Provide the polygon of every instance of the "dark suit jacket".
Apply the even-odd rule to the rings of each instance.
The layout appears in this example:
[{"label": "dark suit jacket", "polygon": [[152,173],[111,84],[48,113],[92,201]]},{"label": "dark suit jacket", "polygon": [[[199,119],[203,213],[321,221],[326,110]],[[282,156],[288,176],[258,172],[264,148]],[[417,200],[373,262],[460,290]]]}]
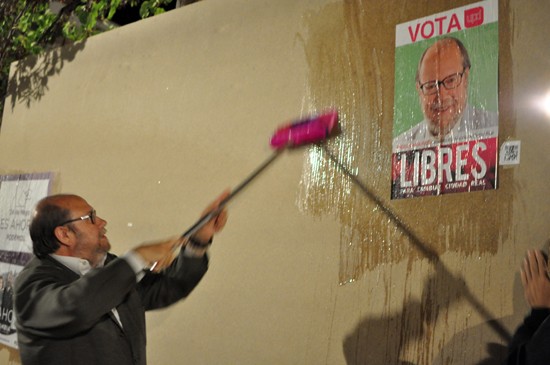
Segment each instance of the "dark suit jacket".
[{"label": "dark suit jacket", "polygon": [[509,346],[509,351],[506,365],[548,365],[550,361],[550,309],[532,309],[530,314],[525,318],[523,323],[518,328],[515,333]]},{"label": "dark suit jacket", "polygon": [[[92,270],[82,278],[51,257],[32,259],[16,278],[15,291],[15,306],[19,348],[23,365],[146,365],[146,343],[145,310],[165,307],[187,296],[199,282],[207,269],[207,258],[189,258],[182,255],[162,274],[147,273],[138,284],[135,274],[125,260],[109,255],[103,268]],[[123,328],[118,325],[111,312],[116,306]]]}]

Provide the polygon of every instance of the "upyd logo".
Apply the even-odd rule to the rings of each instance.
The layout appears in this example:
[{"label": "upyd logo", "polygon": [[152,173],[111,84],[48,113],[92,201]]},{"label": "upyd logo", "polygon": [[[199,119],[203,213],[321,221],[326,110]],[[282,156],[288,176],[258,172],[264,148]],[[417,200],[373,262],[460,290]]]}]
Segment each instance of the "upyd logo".
[{"label": "upyd logo", "polygon": [[462,13],[459,11],[446,14],[438,14],[431,18],[424,18],[419,20],[416,24],[412,24],[407,27],[411,42],[413,43],[419,40],[423,40],[457,31],[460,31],[466,28],[472,28],[484,24],[484,9],[481,5],[476,7],[464,10]]},{"label": "upyd logo", "polygon": [[484,8],[482,7],[475,7],[477,8],[468,9],[464,11],[464,23],[466,28],[470,28],[478,26],[483,24],[484,18]]}]

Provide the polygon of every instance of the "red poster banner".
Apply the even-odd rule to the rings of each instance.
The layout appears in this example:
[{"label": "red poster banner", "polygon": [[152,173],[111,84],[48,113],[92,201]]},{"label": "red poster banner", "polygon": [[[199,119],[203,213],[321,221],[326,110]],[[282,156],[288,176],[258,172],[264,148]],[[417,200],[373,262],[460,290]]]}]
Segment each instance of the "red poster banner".
[{"label": "red poster banner", "polygon": [[439,144],[434,147],[397,152],[392,154],[392,198],[406,198],[420,196],[438,195],[440,194],[494,189],[496,185],[497,153],[497,137],[488,139],[469,141],[444,145]]}]

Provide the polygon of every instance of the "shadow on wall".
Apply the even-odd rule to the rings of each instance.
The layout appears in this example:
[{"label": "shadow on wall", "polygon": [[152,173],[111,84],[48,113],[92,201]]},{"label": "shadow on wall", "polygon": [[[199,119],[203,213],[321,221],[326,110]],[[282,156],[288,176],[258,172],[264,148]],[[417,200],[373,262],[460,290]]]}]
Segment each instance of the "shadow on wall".
[{"label": "shadow on wall", "polygon": [[433,365],[440,365],[452,363],[453,353],[462,352],[484,348],[485,352],[484,356],[471,364],[477,365],[503,365],[507,356],[508,350],[507,345],[510,341],[502,341],[502,337],[497,339],[497,334],[494,330],[494,324],[498,322],[499,325],[514,330],[522,323],[517,318],[516,313],[523,315],[528,313],[529,307],[523,299],[524,297],[520,276],[518,271],[515,276],[513,287],[513,310],[514,314],[502,318],[491,320],[479,325],[471,327],[459,333],[454,334],[452,338],[447,342],[433,362]]},{"label": "shadow on wall", "polygon": [[75,58],[78,53],[84,49],[85,45],[85,41],[49,50],[39,56],[32,56],[20,61],[12,66],[7,92],[7,96],[6,101],[10,99],[10,104],[12,111],[17,103],[24,103],[29,108],[32,102],[40,100],[48,90],[48,81],[50,77],[60,73],[65,63],[70,62]]},{"label": "shadow on wall", "polygon": [[[343,350],[347,365],[381,365],[385,364],[412,365],[429,363],[433,365],[452,364],[454,359],[463,358],[465,352],[471,351],[473,355],[477,354],[481,346],[486,342],[486,353],[481,360],[471,363],[478,365],[499,365],[503,363],[507,352],[507,347],[500,342],[488,340],[494,338],[493,325],[494,320],[469,329],[463,333],[455,334],[451,340],[443,347],[434,346],[432,336],[434,332],[433,328],[439,316],[439,309],[443,309],[460,300],[460,292],[465,290],[464,281],[456,280],[448,284],[454,287],[443,290],[435,288],[446,284],[435,276],[428,279],[421,300],[410,300],[404,304],[403,311],[382,317],[369,316],[363,319],[345,339],[343,345]],[[405,361],[400,359],[405,351],[419,357],[416,362]],[[440,292],[448,291],[452,296],[442,297],[432,290]],[[442,301],[439,303],[431,303],[432,300]],[[433,352],[437,353],[431,362]],[[430,308],[438,308],[434,311],[430,312]],[[411,352],[407,349],[416,349]],[[444,317],[439,320],[444,321]],[[510,318],[508,322],[514,320]]]},{"label": "shadow on wall", "polygon": [[[437,321],[446,321],[439,317],[439,313],[470,294],[463,279],[449,276],[443,267],[428,278],[424,284],[421,300],[409,300],[404,303],[403,310],[383,317],[371,316],[364,318],[344,340],[343,349],[347,365],[381,365],[385,364],[412,365],[428,363],[435,365],[452,364],[454,359],[463,357],[465,352],[472,352],[472,356],[480,356],[471,364],[480,365],[502,365],[507,356],[507,344],[510,339],[510,335],[505,328],[516,328],[519,324],[514,315],[496,320],[491,319],[484,323],[456,334],[442,347],[433,347],[433,327]],[[528,313],[528,306],[518,298],[523,298],[523,290],[518,273],[514,283],[514,312]],[[416,362],[405,361],[400,359],[405,351],[414,347],[415,351],[406,351],[420,357]],[[476,355],[481,352],[484,347],[486,354]],[[438,352],[431,361],[433,352]]]},{"label": "shadow on wall", "polygon": [[[345,338],[343,345],[343,349],[347,365],[381,365],[385,364],[408,365],[415,365],[413,362],[399,360],[399,349],[407,343],[418,340],[423,336],[424,324],[419,321],[414,322],[406,318],[419,318],[422,311],[422,304],[418,301],[410,301],[405,303],[403,311],[381,317],[371,316],[364,319],[357,325],[354,331]],[[410,328],[408,332],[401,328],[404,322],[415,323],[416,328]]]},{"label": "shadow on wall", "polygon": [[[328,158],[361,189],[362,193],[372,200],[401,231],[409,237],[412,246],[431,262],[434,268],[434,272],[424,283],[421,301],[406,299],[402,311],[385,317],[368,317],[361,321],[353,332],[344,341],[344,353],[348,365],[370,364],[369,365],[383,364],[414,365],[414,363],[399,360],[400,353],[410,346],[417,346],[417,340],[422,339],[420,347],[415,353],[422,358],[418,361],[425,364],[435,349],[446,357],[444,350],[430,348],[433,344],[433,328],[437,321],[439,312],[449,307],[460,300],[466,300],[481,317],[487,319],[486,326],[493,334],[497,335],[501,343],[510,343],[511,335],[501,322],[493,319],[490,313],[479,299],[474,296],[467,286],[463,278],[455,275],[442,263],[436,252],[420,240],[414,232],[389,207],[346,167],[327,149],[323,148]],[[495,343],[489,347],[490,352],[495,353],[496,362],[483,362],[478,365],[499,364],[504,358],[506,347]],[[459,346],[462,353],[465,345]],[[477,341],[476,348],[481,342]]]}]

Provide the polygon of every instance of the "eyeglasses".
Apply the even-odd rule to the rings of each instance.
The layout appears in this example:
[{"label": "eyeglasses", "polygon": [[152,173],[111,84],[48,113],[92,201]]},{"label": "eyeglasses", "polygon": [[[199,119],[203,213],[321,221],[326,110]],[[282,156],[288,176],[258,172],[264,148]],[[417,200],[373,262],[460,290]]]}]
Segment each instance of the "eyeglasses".
[{"label": "eyeglasses", "polygon": [[82,220],[90,219],[91,223],[94,224],[95,224],[96,218],[96,213],[95,209],[92,209],[89,213],[88,215],[82,216],[78,218],[72,219],[64,222],[58,225],[61,226],[66,225],[66,224]]},{"label": "eyeglasses", "polygon": [[467,69],[465,67],[461,72],[449,75],[439,82],[439,80],[429,81],[420,85],[419,87],[424,95],[432,95],[438,92],[440,88],[440,85],[442,85],[448,90],[457,88],[461,83],[463,75]]}]

